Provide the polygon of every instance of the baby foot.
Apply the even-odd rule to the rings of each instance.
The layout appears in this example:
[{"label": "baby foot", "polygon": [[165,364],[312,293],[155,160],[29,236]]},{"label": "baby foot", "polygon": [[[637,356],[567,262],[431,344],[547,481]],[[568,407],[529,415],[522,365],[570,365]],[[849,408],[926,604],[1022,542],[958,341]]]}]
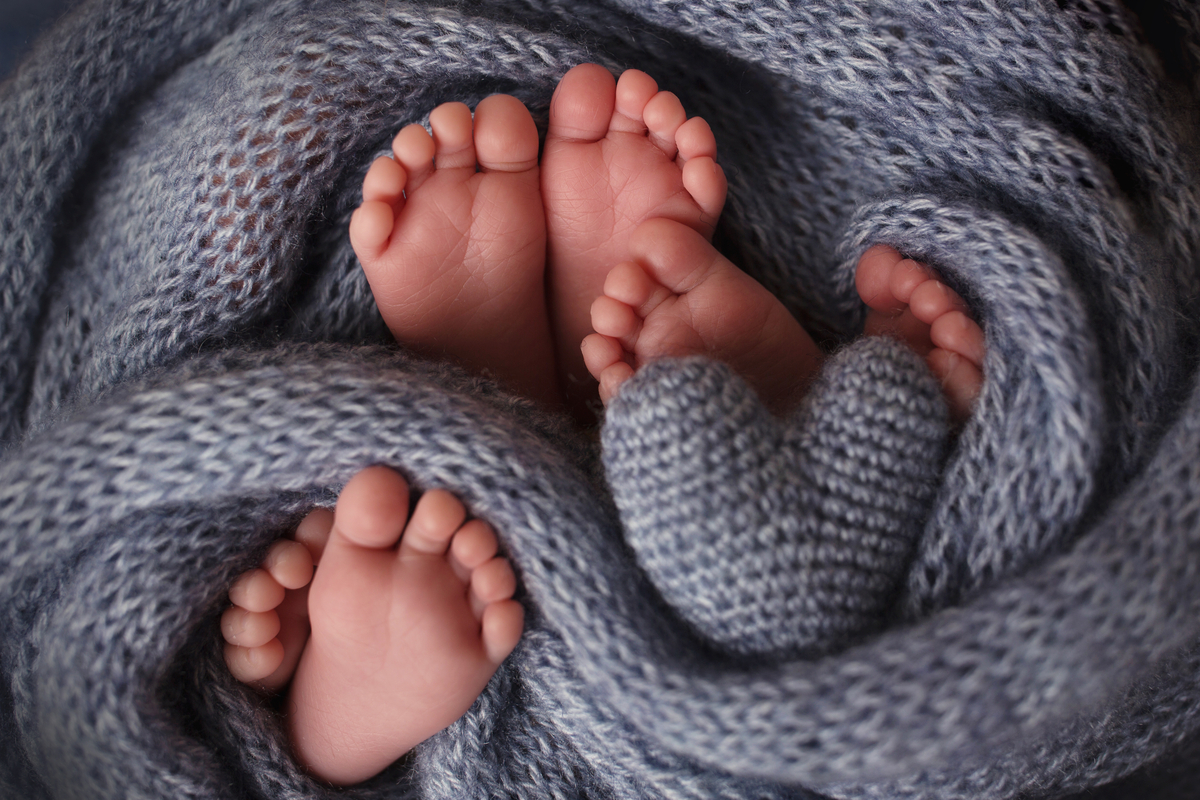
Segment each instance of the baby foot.
[{"label": "baby foot", "polygon": [[709,125],[701,118],[688,119],[679,99],[669,92],[660,92],[654,80],[638,70],[626,70],[616,82],[608,71],[596,64],[583,64],[566,73],[554,93],[542,163],[542,186],[548,233],[548,280],[553,329],[565,392],[577,417],[587,420],[586,402],[595,396],[596,385],[588,376],[579,345],[590,332],[587,311],[601,292],[605,277],[613,265],[632,258],[628,237],[641,222],[656,216],[678,221],[710,239],[724,203],[727,185],[722,171],[715,161],[716,143]]},{"label": "baby foot", "polygon": [[953,419],[960,423],[968,417],[981,390],[985,340],[983,332],[960,296],[940,281],[927,266],[906,258],[893,248],[885,245],[875,245],[864,253],[857,266],[856,285],[860,296],[870,309],[864,331],[867,335],[888,335],[901,339],[922,355],[941,382]]},{"label": "baby foot", "polygon": [[582,350],[588,370],[599,383],[600,396],[606,405],[619,386],[646,362],[659,358],[705,355],[730,365],[753,387],[770,410],[783,415],[797,405],[820,366],[822,355],[810,336],[772,294],[718,252],[701,234],[683,224],[665,219],[652,219],[639,226],[628,239],[631,260],[616,265],[604,280],[603,293],[591,306],[591,319],[595,332],[584,340]]},{"label": "baby foot", "polygon": [[430,114],[432,137],[417,123],[400,130],[393,143],[393,158],[378,158],[365,176],[362,202],[350,223],[350,241],[363,267],[384,320],[397,340],[426,356],[451,359],[476,372],[489,372],[521,393],[550,404],[561,404],[545,300],[545,221],[539,185],[538,132],[525,106],[512,96],[495,95],[480,101],[473,116],[463,103],[444,103]]},{"label": "baby foot", "polygon": [[516,582],[509,561],[497,555],[497,536],[483,520],[466,520],[465,508],[453,495],[441,490],[426,491],[409,515],[409,488],[403,477],[384,467],[371,467],[354,476],[339,497],[330,533],[308,596],[312,633],[295,674],[288,699],[288,721],[296,757],[318,778],[340,785],[353,784],[375,774],[423,740],[451,724],[470,708],[499,665],[517,645],[523,628],[523,608],[512,598]]},{"label": "baby foot", "polygon": [[226,643],[224,653],[226,664],[236,679],[268,691],[278,690],[291,680],[309,634],[308,586],[332,527],[333,512],[318,507],[301,521],[291,539],[284,539],[274,543],[259,567],[242,574],[229,590],[231,606],[222,616],[221,629]]}]

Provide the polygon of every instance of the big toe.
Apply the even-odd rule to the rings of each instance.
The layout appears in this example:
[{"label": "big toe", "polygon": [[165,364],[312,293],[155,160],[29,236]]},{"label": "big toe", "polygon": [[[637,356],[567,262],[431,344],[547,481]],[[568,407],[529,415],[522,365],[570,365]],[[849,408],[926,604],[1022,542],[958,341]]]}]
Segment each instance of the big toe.
[{"label": "big toe", "polygon": [[478,163],[485,171],[522,172],[533,168],[537,164],[539,143],[536,126],[527,108],[516,98],[506,95],[492,95],[480,102],[475,110],[475,146]]},{"label": "big toe", "polygon": [[879,244],[871,247],[862,255],[858,263],[855,276],[856,288],[863,302],[873,310],[887,314],[898,314],[907,306],[907,300],[901,301],[893,295],[890,285],[894,268],[904,257],[891,246]]},{"label": "big toe", "polygon": [[595,64],[582,64],[573,68],[563,77],[555,91],[551,102],[548,135],[555,138],[592,142],[597,141],[607,134],[615,106],[615,94],[616,80],[605,68]]},{"label": "big toe", "polygon": [[356,474],[344,487],[336,505],[333,528],[335,532],[357,546],[372,548],[384,548],[392,546],[400,537],[408,518],[409,496],[408,484],[397,472],[382,466],[371,466]]},{"label": "big toe", "polygon": [[724,265],[724,259],[704,235],[682,223],[664,218],[653,218],[642,223],[630,236],[630,250],[634,258],[650,277],[675,294],[682,294],[691,290],[712,272],[713,267]]}]

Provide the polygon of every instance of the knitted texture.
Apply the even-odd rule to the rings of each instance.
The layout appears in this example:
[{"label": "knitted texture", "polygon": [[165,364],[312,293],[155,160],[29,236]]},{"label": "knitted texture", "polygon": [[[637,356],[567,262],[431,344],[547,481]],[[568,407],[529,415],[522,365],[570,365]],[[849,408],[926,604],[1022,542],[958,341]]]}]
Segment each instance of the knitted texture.
[{"label": "knitted texture", "polygon": [[793,420],[784,425],[770,415],[747,385],[723,366],[699,358],[684,363],[658,362],[641,370],[612,403],[602,438],[607,474],[627,538],[640,564],[671,606],[709,640],[734,652],[750,654],[827,650],[879,623],[897,595],[940,468],[946,416],[938,387],[915,353],[898,343],[866,338],[831,361]]},{"label": "knitted texture", "polygon": [[[0,771],[0,795],[20,797],[332,797],[292,761],[280,717],[223,669],[217,623],[231,582],[314,505],[329,505],[350,475],[369,463],[394,465],[419,489],[444,486],[497,529],[520,576],[528,626],[522,642],[465,718],[347,796],[451,798],[1018,798],[1186,796],[1196,782],[1200,716],[1200,389],[1194,373],[1199,222],[1195,139],[1200,23],[1186,0],[1136,4],[1139,16],[1100,0],[810,0],[462,0],[90,0],[58,25],[0,90]],[[605,462],[563,422],[483,381],[391,347],[345,234],[368,165],[403,124],[423,120],[438,102],[513,92],[543,121],[555,81],[581,60],[646,70],[714,126],[731,191],[717,241],[824,341],[847,342],[862,326],[852,269],[862,251],[880,241],[933,265],[970,304],[987,331],[986,381],[975,412],[932,474],[938,436],[919,433],[930,388],[889,349],[846,350],[802,416],[774,424],[723,368],[690,362],[649,370],[609,409]],[[864,565],[852,609],[826,593],[805,595],[832,628],[793,618],[787,595],[834,582],[829,560],[766,547],[769,573],[799,562],[793,582],[747,599],[695,580],[711,551],[651,523],[664,493],[684,484],[726,499],[709,514],[720,537],[812,531],[813,513],[837,505],[838,552]],[[719,452],[743,452],[759,472],[714,482],[685,457],[664,459],[642,419],[676,405],[663,423]],[[753,566],[731,540],[717,573],[740,586]],[[690,369],[703,377],[682,401],[652,398]],[[657,462],[668,472],[641,491],[619,478]],[[884,446],[890,413],[920,452]],[[891,505],[887,521],[858,524],[854,514]],[[737,605],[736,625],[701,609]],[[835,500],[843,485],[858,493],[844,508]],[[728,410],[693,421],[686,408]]]}]

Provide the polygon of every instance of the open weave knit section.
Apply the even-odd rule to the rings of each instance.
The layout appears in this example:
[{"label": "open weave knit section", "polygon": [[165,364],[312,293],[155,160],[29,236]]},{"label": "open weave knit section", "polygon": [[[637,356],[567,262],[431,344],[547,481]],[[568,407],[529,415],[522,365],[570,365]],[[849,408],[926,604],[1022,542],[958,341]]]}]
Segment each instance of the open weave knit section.
[{"label": "open weave knit section", "polygon": [[[314,505],[329,504],[353,472],[373,462],[396,466],[419,488],[447,487],[496,528],[520,575],[528,632],[465,718],[374,779],[337,796],[453,798],[934,798],[1189,797],[1200,769],[1200,387],[1194,377],[1200,224],[1195,138],[1200,70],[1200,13],[1184,0],[1137,4],[1139,17],[1111,2],[1014,0],[629,0],[430,2],[363,0],[90,0],[58,25],[0,91],[0,789],[4,797],[314,798],[334,795],[293,761],[278,713],[228,676],[216,626],[231,582]],[[453,367],[414,360],[391,344],[345,235],[366,168],[402,124],[423,120],[438,102],[514,93],[544,122],[553,85],[574,63],[643,68],[712,123],[731,188],[717,243],[836,351],[804,410],[777,422],[728,368],[702,360],[666,361],[642,371],[611,406],[598,452],[563,420]],[[880,241],[934,266],[971,304],[987,333],[986,381],[976,411],[946,452],[938,389],[911,354],[889,341],[850,342],[864,318],[852,281],[858,255]]]}]

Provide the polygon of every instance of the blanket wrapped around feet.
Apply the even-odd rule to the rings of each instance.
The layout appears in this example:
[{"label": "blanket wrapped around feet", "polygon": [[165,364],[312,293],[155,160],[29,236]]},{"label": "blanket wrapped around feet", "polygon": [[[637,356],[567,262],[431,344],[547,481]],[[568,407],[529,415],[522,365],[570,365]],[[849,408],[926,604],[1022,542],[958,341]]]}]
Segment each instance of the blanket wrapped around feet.
[{"label": "blanket wrapped around feet", "polygon": [[[392,464],[419,488],[446,487],[497,528],[520,575],[528,628],[521,644],[465,718],[347,796],[451,798],[1014,798],[1191,796],[1200,768],[1200,392],[1194,373],[1200,223],[1194,141],[1200,72],[1200,12],[1185,0],[1137,4],[1137,13],[1102,0],[811,0],[478,0],[91,0],[61,22],[0,92],[0,793],[7,797],[311,798],[333,795],[292,760],[278,712],[227,675],[216,625],[233,578],[365,464]],[[563,420],[454,367],[415,360],[390,343],[345,235],[365,169],[403,123],[422,120],[437,103],[513,92],[543,121],[554,82],[574,63],[645,69],[714,126],[731,189],[717,243],[837,353],[799,415],[776,422],[728,368],[702,360],[665,361],[639,373],[608,411],[599,452]],[[937,388],[912,354],[884,339],[848,344],[864,319],[852,282],[857,256],[880,241],[933,265],[971,304],[987,331],[986,383],[974,414],[948,447]]]}]

